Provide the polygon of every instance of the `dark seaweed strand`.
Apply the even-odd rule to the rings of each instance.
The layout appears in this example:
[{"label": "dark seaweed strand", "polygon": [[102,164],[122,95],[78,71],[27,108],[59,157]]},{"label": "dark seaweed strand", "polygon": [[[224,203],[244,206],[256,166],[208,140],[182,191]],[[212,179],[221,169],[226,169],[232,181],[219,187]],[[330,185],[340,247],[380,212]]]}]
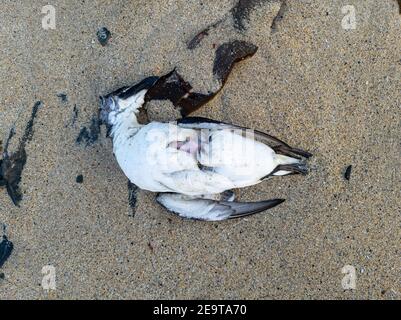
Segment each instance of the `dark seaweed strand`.
[{"label": "dark seaweed strand", "polygon": [[257,51],[258,47],[250,43],[242,41],[233,41],[221,45],[216,51],[216,55],[213,70],[213,74],[218,78],[221,83],[220,88],[215,92],[206,94],[193,92],[191,84],[185,81],[181,75],[175,69],[168,74],[160,78],[148,91],[145,98],[146,102],[153,100],[170,100],[176,108],[179,108],[182,116],[185,117],[197,110],[210,101],[221,91],[225,84],[227,79],[236,63],[254,55]]},{"label": "dark seaweed strand", "polygon": [[99,116],[94,116],[91,121],[89,128],[86,127],[82,128],[76,140],[76,143],[79,144],[85,143],[86,146],[89,146],[95,144],[95,143],[98,139],[100,135],[100,121],[98,117]]},{"label": "dark seaweed strand", "polygon": [[136,213],[137,195],[138,191],[138,187],[134,184],[129,181],[128,182],[128,190],[129,198],[128,196],[129,202],[129,204],[132,210],[132,212],[131,216],[134,217],[135,217]]},{"label": "dark seaweed strand", "polygon": [[17,151],[10,155],[8,151],[10,141],[15,134],[15,130],[11,129],[8,137],[3,155],[3,159],[0,163],[0,186],[5,186],[8,194],[15,205],[18,206],[22,198],[22,194],[19,188],[23,171],[27,160],[27,154],[25,149],[27,142],[31,141],[33,137],[33,128],[35,119],[42,103],[38,100],[33,107],[30,119],[27,124],[23,135],[20,141]]},{"label": "dark seaweed strand", "polygon": [[6,186],[6,182],[3,175],[2,169],[3,163],[3,159],[0,159],[0,187],[4,187]]},{"label": "dark seaweed strand", "polygon": [[0,159],[0,187],[7,187],[6,173],[6,169],[7,169],[6,165],[8,158],[8,152],[9,144],[11,140],[15,134],[15,129],[13,128],[11,128],[9,134],[8,139],[7,137],[6,143],[4,147],[4,151],[2,151],[2,155],[3,159]]},{"label": "dark seaweed strand", "polygon": [[2,240],[0,243],[0,268],[2,268],[5,263],[11,255],[14,248],[14,247],[13,243],[9,241],[6,235],[4,235],[2,236]]},{"label": "dark seaweed strand", "polygon": [[11,140],[15,134],[15,129],[13,128],[11,128],[7,139],[4,148],[4,152],[2,149],[2,159],[0,159],[0,187],[4,187],[7,186],[7,182],[5,176],[5,169],[6,159],[8,156],[8,152],[9,144]]},{"label": "dark seaweed strand", "polygon": [[271,1],[269,0],[239,0],[236,5],[231,11],[233,16],[234,22],[234,27],[239,30],[242,31],[246,30],[246,26],[245,21],[248,21],[252,10],[253,10],[258,6],[266,2]]},{"label": "dark seaweed strand", "polygon": [[8,152],[9,145],[12,139],[15,135],[15,129],[13,126],[10,130],[9,135],[6,141],[6,144],[5,144],[3,153],[6,155]]},{"label": "dark seaweed strand", "polygon": [[180,110],[182,116],[186,116],[198,109],[212,99],[215,94],[204,94],[192,92],[192,87],[190,83],[186,82],[180,74],[174,69],[173,71],[159,79],[152,88],[150,88],[146,95],[146,102],[153,100],[168,100],[172,102],[174,106]]},{"label": "dark seaweed strand", "polygon": [[73,125],[75,124],[77,120],[79,115],[79,111],[77,105],[75,104],[73,109],[72,124]]},{"label": "dark seaweed strand", "polygon": [[41,106],[42,102],[41,101],[37,101],[33,107],[31,117],[25,129],[24,135],[22,138],[22,147],[25,147],[26,143],[32,140],[33,135],[33,131],[34,121],[36,117],[40,106]]},{"label": "dark seaweed strand", "polygon": [[61,93],[57,94],[57,97],[60,98],[61,102],[66,103],[64,102],[68,102],[68,96],[64,93]]},{"label": "dark seaweed strand", "polygon": [[257,51],[258,47],[249,42],[241,41],[236,40],[231,42],[225,43],[218,48],[216,52],[216,57],[214,62],[213,73],[222,83],[224,85],[234,66],[238,62],[254,55]]}]

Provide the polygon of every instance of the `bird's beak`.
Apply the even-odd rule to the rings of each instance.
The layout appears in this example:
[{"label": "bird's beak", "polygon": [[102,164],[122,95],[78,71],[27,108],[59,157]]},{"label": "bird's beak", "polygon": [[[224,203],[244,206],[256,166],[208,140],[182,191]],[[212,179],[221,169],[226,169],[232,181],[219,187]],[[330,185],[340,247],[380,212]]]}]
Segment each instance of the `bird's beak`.
[{"label": "bird's beak", "polygon": [[114,102],[113,98],[108,96],[109,97],[100,96],[99,98],[100,102],[99,111],[99,117],[100,121],[104,124],[109,124],[109,115],[111,111],[113,111]]}]

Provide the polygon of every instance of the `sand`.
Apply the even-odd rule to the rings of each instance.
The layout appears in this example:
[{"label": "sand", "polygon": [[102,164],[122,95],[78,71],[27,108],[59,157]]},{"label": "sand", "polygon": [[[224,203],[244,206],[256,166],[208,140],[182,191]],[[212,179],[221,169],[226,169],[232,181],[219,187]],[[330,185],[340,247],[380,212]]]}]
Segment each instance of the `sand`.
[{"label": "sand", "polygon": [[[0,271],[0,299],[347,299],[400,299],[400,224],[401,202],[400,198],[401,62],[400,13],[396,0],[348,0],[356,9],[356,30],[344,30],[342,26],[344,1],[288,1],[281,9],[278,1],[265,3],[250,11],[243,30],[234,29],[230,11],[237,1],[183,1],[69,1],[53,0],[57,18],[55,30],[43,30],[41,9],[48,1],[5,1],[0,12],[1,29],[0,98],[0,139],[5,143],[13,124],[16,132],[8,150],[16,151],[36,101],[42,102],[34,122],[32,139],[26,145],[27,160],[20,185],[23,197],[19,207],[14,206],[4,188],[0,188],[0,223],[6,225],[7,235],[15,249]],[[309,176],[271,180],[258,186],[238,191],[240,200],[287,199],[286,203],[264,214],[241,220],[221,223],[188,222],[171,215],[155,203],[153,193],[138,191],[135,211],[129,206],[127,181],[113,157],[111,141],[105,137],[105,128],[87,144],[75,142],[81,130],[89,127],[97,112],[99,95],[136,82],[149,75],[163,75],[175,67],[199,92],[213,89],[211,70],[216,45],[235,39],[248,41],[260,47],[255,56],[235,67],[223,91],[195,114],[263,130],[314,154]],[[172,120],[177,115],[169,102],[157,102],[148,106],[153,120]],[[221,19],[222,23],[203,40],[199,48],[190,51],[186,45],[197,33]],[[45,291],[41,284],[43,266],[55,266],[56,290]],[[347,265],[354,266],[356,273],[356,288],[344,290],[342,268]],[[113,36],[105,47],[97,41],[96,32],[106,26]],[[343,178],[348,165],[353,165],[350,181]],[[65,94],[68,101],[62,101],[58,94]]]}]

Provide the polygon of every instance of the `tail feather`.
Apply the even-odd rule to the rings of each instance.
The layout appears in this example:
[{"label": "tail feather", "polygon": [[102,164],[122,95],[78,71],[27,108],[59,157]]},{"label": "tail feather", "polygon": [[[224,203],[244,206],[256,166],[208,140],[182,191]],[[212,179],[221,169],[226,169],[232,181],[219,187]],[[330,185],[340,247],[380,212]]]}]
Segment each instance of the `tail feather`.
[{"label": "tail feather", "polygon": [[307,175],[309,171],[308,168],[307,163],[301,159],[291,157],[286,155],[276,154],[276,167],[273,172],[263,178],[262,181],[274,176],[281,176],[294,175],[298,174]]},{"label": "tail feather", "polygon": [[281,175],[278,173],[283,172],[289,172],[289,174],[298,174],[307,175],[309,171],[307,166],[306,163],[301,162],[299,163],[289,164],[283,165],[279,165],[272,174],[275,175]]}]

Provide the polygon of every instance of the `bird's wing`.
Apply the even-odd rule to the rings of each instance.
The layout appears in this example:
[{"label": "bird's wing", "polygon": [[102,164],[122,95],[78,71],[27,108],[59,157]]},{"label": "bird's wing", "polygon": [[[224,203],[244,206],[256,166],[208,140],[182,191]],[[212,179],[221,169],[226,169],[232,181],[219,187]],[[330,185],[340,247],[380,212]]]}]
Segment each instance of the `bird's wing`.
[{"label": "bird's wing", "polygon": [[244,203],[221,201],[216,201],[204,199],[191,199],[179,194],[173,194],[165,193],[158,196],[157,201],[164,207],[171,212],[176,214],[183,218],[204,221],[220,221],[245,217],[259,213],[275,207],[276,206],[284,202],[285,200],[279,199],[250,203]]},{"label": "bird's wing", "polygon": [[194,129],[203,130],[201,129],[216,130],[234,130],[244,132],[248,131],[254,135],[256,141],[259,141],[267,145],[275,151],[276,153],[296,158],[299,156],[306,158],[309,158],[313,155],[308,152],[299,149],[293,148],[286,143],[275,137],[260,131],[256,130],[252,130],[248,128],[230,124],[205,118],[199,117],[189,117],[181,119],[177,122],[179,126],[183,128]]},{"label": "bird's wing", "polygon": [[162,184],[174,192],[192,196],[197,196],[207,194],[218,194],[234,188],[235,184],[228,178],[215,172],[206,170],[195,169],[193,170],[185,170],[168,173],[164,173],[160,180]]}]

